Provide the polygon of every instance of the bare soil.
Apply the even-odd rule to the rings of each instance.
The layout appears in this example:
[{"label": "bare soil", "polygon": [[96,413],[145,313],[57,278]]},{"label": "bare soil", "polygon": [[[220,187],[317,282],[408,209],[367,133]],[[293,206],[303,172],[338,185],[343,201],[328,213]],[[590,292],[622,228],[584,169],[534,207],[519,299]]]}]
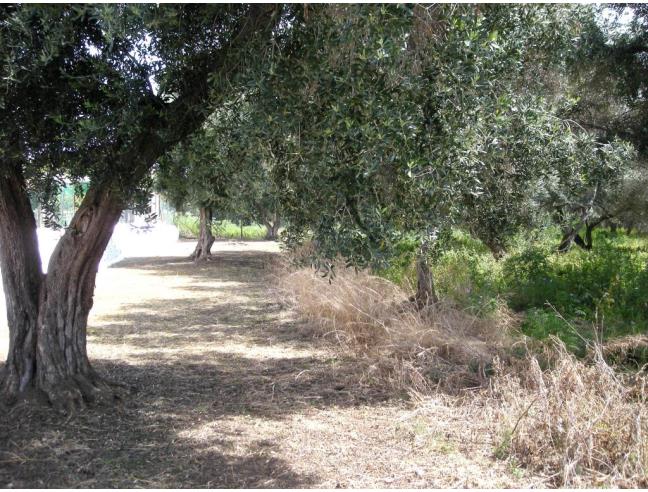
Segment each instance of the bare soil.
[{"label": "bare soil", "polygon": [[100,273],[87,339],[91,360],[102,375],[135,388],[131,395],[113,407],[95,407],[63,417],[46,408],[16,406],[0,417],[0,486],[18,488],[43,487],[120,487],[299,488],[372,487],[525,487],[534,484],[531,477],[492,456],[496,445],[478,418],[469,420],[445,397],[427,400],[423,411],[404,394],[395,394],[359,371],[357,361],[313,335],[276,293],[269,263],[279,250],[274,242],[216,242],[211,262],[196,265],[187,259],[196,243],[176,244],[168,257],[129,258]]}]

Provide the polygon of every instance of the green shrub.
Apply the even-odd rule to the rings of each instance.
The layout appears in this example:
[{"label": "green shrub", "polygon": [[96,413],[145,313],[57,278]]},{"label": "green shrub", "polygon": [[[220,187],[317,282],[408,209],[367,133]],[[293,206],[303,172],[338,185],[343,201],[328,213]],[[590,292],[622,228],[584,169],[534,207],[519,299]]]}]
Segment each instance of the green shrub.
[{"label": "green shrub", "polygon": [[[217,239],[241,239],[241,228],[239,224],[236,224],[228,220],[224,220],[220,221],[215,221],[212,227],[212,232]],[[242,240],[261,240],[265,238],[266,232],[266,227],[257,224],[243,225],[242,236]]]},{"label": "green shrub", "polygon": [[551,306],[568,318],[582,319],[591,322],[601,322],[608,327],[608,334],[623,334],[634,333],[648,321],[648,255],[640,249],[620,245],[624,239],[622,234],[618,233],[619,241],[605,234],[599,234],[591,251],[586,251],[576,248],[565,254],[559,254],[541,247],[531,246],[526,250],[507,258],[504,263],[503,285],[512,308],[520,311]]},{"label": "green shrub", "polygon": [[174,225],[178,228],[180,237],[186,239],[198,239],[200,227],[198,218],[194,216],[183,214],[176,214],[174,218]]},{"label": "green shrub", "polygon": [[575,328],[568,323],[552,310],[531,308],[526,312],[526,316],[522,326],[523,333],[531,337],[542,340],[547,338],[552,335],[560,338],[569,350],[580,355],[584,355],[586,346],[582,333],[575,331]]},{"label": "green shrub", "polygon": [[416,272],[415,263],[417,248],[418,246],[416,241],[412,239],[402,239],[396,246],[396,250],[397,254],[390,260],[388,266],[374,269],[374,273],[406,289],[416,284]]},{"label": "green shrub", "polygon": [[[586,345],[581,337],[588,339],[594,337],[596,331],[604,340],[625,335],[646,332],[648,325],[648,240],[645,236],[598,230],[594,231],[594,247],[589,252],[575,246],[569,253],[560,254],[555,251],[560,238],[560,232],[555,226],[536,231],[531,235],[519,235],[511,240],[508,256],[497,262],[484,245],[463,231],[453,231],[448,247],[436,261],[433,269],[437,288],[441,296],[450,299],[463,308],[485,316],[501,302],[505,302],[513,309],[526,315],[521,329],[528,335],[540,339],[553,335],[560,337],[573,352],[582,354]],[[389,266],[376,273],[401,285],[415,286],[416,276],[414,265],[417,244],[413,241],[403,241],[398,247],[398,255],[390,261]]]}]

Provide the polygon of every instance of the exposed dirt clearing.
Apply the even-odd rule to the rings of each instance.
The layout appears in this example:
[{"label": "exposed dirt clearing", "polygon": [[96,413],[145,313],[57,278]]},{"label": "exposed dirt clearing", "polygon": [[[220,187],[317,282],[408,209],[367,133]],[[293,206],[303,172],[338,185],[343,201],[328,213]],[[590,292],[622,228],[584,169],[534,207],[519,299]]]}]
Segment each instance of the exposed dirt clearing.
[{"label": "exposed dirt clearing", "polygon": [[492,457],[495,446],[480,418],[469,418],[446,397],[428,401],[422,411],[401,395],[395,395],[358,372],[358,363],[310,334],[272,290],[273,279],[265,265],[277,249],[276,244],[219,242],[214,245],[214,261],[198,265],[184,259],[193,249],[194,243],[179,243],[169,257],[131,258],[101,272],[88,333],[90,359],[103,375],[136,387],[138,391],[113,409],[93,408],[67,418],[47,410],[16,407],[0,418],[0,486],[19,487],[431,487],[526,487],[534,481]]}]

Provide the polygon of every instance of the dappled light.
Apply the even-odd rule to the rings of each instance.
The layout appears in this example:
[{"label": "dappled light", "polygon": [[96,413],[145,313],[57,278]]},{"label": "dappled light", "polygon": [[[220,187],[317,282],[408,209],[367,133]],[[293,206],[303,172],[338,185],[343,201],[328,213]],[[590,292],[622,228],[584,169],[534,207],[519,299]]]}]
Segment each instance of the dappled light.
[{"label": "dappled light", "polygon": [[648,4],[441,4],[154,3],[58,4],[14,3],[0,11],[0,488],[426,488],[647,487],[648,473]]},{"label": "dappled light", "polygon": [[[410,444],[394,455],[391,447],[406,440],[410,429],[408,396],[400,390],[391,389],[368,377],[354,357],[312,337],[313,330],[286,307],[269,264],[273,254],[261,250],[263,243],[247,251],[215,250],[213,261],[198,266],[184,257],[133,258],[112,266],[100,275],[95,308],[88,327],[88,348],[96,369],[105,377],[131,387],[131,394],[109,414],[100,407],[60,419],[46,411],[13,409],[0,423],[2,467],[0,481],[15,486],[39,485],[31,478],[43,458],[48,462],[48,474],[37,476],[50,486],[131,486],[165,487],[180,483],[187,486],[230,487],[335,487],[337,483],[387,486],[395,484],[448,485],[461,483],[448,467],[437,470],[405,460]],[[440,434],[430,445],[433,453],[445,456],[464,445]],[[473,466],[486,471],[494,464],[484,449]],[[366,462],[369,441],[380,463]],[[499,479],[492,475],[483,483],[496,484]],[[338,472],[340,459],[345,459],[344,474]],[[201,290],[186,291],[189,285],[201,286]]]}]

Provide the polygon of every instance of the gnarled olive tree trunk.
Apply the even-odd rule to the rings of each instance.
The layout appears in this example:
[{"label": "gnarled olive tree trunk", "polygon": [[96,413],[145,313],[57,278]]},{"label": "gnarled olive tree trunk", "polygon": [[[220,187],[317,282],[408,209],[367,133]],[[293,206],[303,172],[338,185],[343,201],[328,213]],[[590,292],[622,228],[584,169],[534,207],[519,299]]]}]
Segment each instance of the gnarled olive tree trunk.
[{"label": "gnarled olive tree trunk", "polygon": [[578,228],[568,227],[564,232],[560,243],[557,249],[558,253],[564,253],[568,252],[571,248],[573,244],[575,244],[584,249],[588,249],[587,245],[578,232],[579,230]]},{"label": "gnarled olive tree trunk", "polygon": [[[47,275],[42,274],[36,234],[36,226],[24,185],[19,174],[0,180],[0,252],[11,343],[3,375],[1,390],[5,400],[10,402],[30,393],[44,395],[54,407],[66,409],[99,399],[115,397],[112,388],[101,380],[90,365],[86,350],[86,332],[88,316],[93,303],[96,276],[99,263],[122,211],[121,201],[112,195],[109,189],[90,189],[51,256]],[[14,230],[14,234],[4,235],[7,230]]]},{"label": "gnarled olive tree trunk", "polygon": [[27,390],[36,375],[36,355],[37,327],[40,293],[43,282],[43,277],[36,230],[36,223],[26,191],[23,177],[16,168],[4,176],[0,176],[0,259],[10,339],[9,348],[5,365],[0,371],[0,393],[7,399],[14,399],[16,395]]},{"label": "gnarled olive tree trunk", "polygon": [[211,256],[211,248],[215,240],[215,239],[212,233],[212,224],[213,218],[212,209],[209,207],[200,207],[200,229],[198,242],[194,251],[190,257],[196,262],[208,260]]},{"label": "gnarled olive tree trunk", "polygon": [[96,190],[90,189],[51,256],[39,303],[37,354],[37,387],[44,391],[55,406],[62,406],[70,402],[92,401],[96,398],[113,395],[93,370],[88,359],[86,349],[86,330],[89,313],[92,308],[96,276],[99,264],[122,210],[121,201],[113,196],[109,190]]},{"label": "gnarled olive tree trunk", "polygon": [[433,276],[428,263],[428,258],[429,244],[425,241],[421,247],[416,260],[417,284],[417,289],[414,300],[418,309],[422,309],[430,305],[436,304],[439,300],[435,289]]}]

